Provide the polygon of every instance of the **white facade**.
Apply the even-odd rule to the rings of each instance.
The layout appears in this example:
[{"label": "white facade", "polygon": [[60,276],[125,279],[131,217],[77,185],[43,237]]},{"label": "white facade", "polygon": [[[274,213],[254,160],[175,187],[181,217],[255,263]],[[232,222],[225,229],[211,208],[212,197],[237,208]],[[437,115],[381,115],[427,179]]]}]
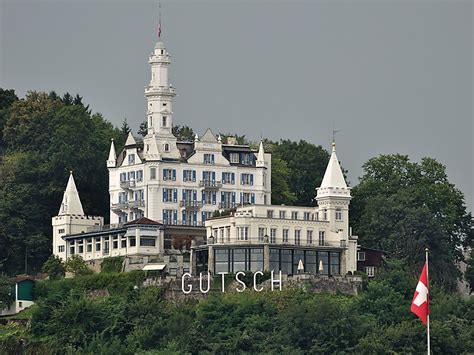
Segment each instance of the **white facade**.
[{"label": "white facade", "polygon": [[149,60],[152,76],[149,84],[146,88],[148,131],[141,144],[137,142],[131,133],[122,152],[116,157],[114,142],[112,142],[107,166],[109,170],[110,224],[123,223],[143,216],[167,224],[199,226],[216,210],[230,208],[245,204],[267,204],[271,202],[271,156],[265,153],[261,144],[258,152],[251,150],[249,146],[225,144],[208,129],[201,137],[196,136],[193,142],[178,142],[172,133],[172,107],[175,90],[169,83],[168,76],[170,57],[162,42],[158,42]]},{"label": "white facade", "polygon": [[[208,245],[212,246],[208,251],[209,258],[208,267],[212,272],[226,269],[226,260],[223,268],[219,269],[216,251],[227,256],[227,247],[242,251],[249,250],[246,263],[254,251],[258,260],[259,247],[264,247],[262,261],[266,271],[271,267],[272,260],[271,251],[273,247],[275,252],[282,250],[288,251],[292,257],[306,259],[305,253],[310,254],[314,252],[340,259],[334,263],[340,274],[357,271],[357,236],[353,236],[349,227],[349,218],[348,209],[351,196],[338,161],[334,143],[331,156],[321,185],[317,190],[318,207],[299,207],[280,205],[256,205],[240,207],[232,214],[228,216],[213,218],[205,222],[207,233]],[[235,272],[235,267],[230,260],[229,272]],[[325,271],[326,261],[323,268],[319,271]],[[252,268],[251,262],[245,266]],[[331,267],[328,261],[327,268]],[[228,260],[234,259],[235,255]]]}]

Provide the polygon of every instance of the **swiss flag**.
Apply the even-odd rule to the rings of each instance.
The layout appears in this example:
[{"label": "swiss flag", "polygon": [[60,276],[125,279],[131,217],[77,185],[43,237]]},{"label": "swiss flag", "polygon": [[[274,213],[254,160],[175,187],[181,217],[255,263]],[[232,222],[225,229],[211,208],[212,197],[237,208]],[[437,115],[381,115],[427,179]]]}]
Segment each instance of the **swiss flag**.
[{"label": "swiss flag", "polygon": [[411,305],[411,312],[418,316],[424,325],[428,324],[427,323],[427,317],[429,314],[429,297],[428,282],[427,267],[425,263],[418,283],[414,295]]}]

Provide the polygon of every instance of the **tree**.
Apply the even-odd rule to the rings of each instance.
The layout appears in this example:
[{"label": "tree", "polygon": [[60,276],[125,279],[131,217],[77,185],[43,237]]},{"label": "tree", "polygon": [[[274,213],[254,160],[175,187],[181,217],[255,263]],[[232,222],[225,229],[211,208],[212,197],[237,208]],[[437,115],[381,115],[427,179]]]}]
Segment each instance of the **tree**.
[{"label": "tree", "polygon": [[222,143],[227,144],[229,143],[228,140],[229,137],[232,137],[236,139],[237,144],[242,145],[249,144],[248,140],[245,137],[245,135],[241,135],[229,133],[219,133],[222,139]]},{"label": "tree", "polygon": [[82,258],[82,257],[77,254],[74,254],[66,260],[65,264],[65,269],[66,271],[74,274],[74,276],[78,276],[87,275],[92,273],[92,270],[90,269]]},{"label": "tree", "polygon": [[[315,206],[314,198],[316,194],[316,188],[320,186],[329,160],[329,153],[320,146],[315,145],[302,140],[295,142],[288,140],[280,140],[280,142],[274,144],[272,151],[272,161],[279,159],[285,162],[289,173],[287,181],[289,189],[296,198],[292,201],[295,205],[302,206]],[[281,194],[281,191],[274,190],[272,185],[272,193]],[[281,163],[277,162],[277,168],[282,168]],[[276,185],[280,188],[282,185]]]},{"label": "tree", "polygon": [[140,124],[138,132],[136,133],[144,137],[147,135],[148,126],[147,121],[144,121]]},{"label": "tree", "polygon": [[10,275],[23,272],[26,254],[29,272],[38,272],[51,253],[51,217],[57,214],[70,170],[74,170],[74,175],[84,209],[88,215],[108,215],[108,172],[104,163],[110,147],[110,138],[114,138],[119,146],[124,140],[119,131],[99,114],[90,114],[83,105],[77,104],[65,105],[57,95],[30,91],[24,99],[14,101],[7,110],[3,127],[3,155],[0,151],[0,233],[0,261],[4,261],[2,271]]},{"label": "tree", "polygon": [[178,141],[193,141],[195,136],[193,129],[187,126],[182,126],[178,125],[172,127],[172,131],[173,135],[177,138]]},{"label": "tree", "polygon": [[456,278],[460,276],[455,264],[463,258],[458,247],[466,244],[472,232],[470,228],[470,215],[466,212],[463,194],[448,180],[444,166],[432,158],[424,158],[418,163],[411,162],[407,156],[399,155],[382,155],[371,159],[363,165],[364,173],[359,183],[353,190],[353,199],[351,203],[351,221],[362,245],[387,251],[391,256],[404,261],[414,275],[418,274],[424,261],[424,250],[427,246],[430,250],[430,278],[453,290],[456,286]]},{"label": "tree", "polygon": [[125,117],[120,130],[125,140],[131,131],[131,129],[128,124],[126,119]]},{"label": "tree", "polygon": [[14,283],[7,278],[8,277],[2,276],[0,274],[0,310],[1,310],[7,307],[16,300],[15,299]]},{"label": "tree", "polygon": [[53,255],[51,255],[48,259],[43,265],[42,270],[43,272],[48,274],[50,280],[58,279],[65,276],[65,268],[64,264],[59,256]]},{"label": "tree", "polygon": [[290,191],[289,185],[290,175],[290,171],[285,161],[277,157],[272,157],[271,185],[272,191],[272,204],[278,205],[283,204],[288,205],[292,205],[296,199],[296,196],[294,192]]},{"label": "tree", "polygon": [[473,248],[469,257],[466,261],[467,265],[464,275],[465,280],[469,283],[471,291],[474,291],[474,250]]}]

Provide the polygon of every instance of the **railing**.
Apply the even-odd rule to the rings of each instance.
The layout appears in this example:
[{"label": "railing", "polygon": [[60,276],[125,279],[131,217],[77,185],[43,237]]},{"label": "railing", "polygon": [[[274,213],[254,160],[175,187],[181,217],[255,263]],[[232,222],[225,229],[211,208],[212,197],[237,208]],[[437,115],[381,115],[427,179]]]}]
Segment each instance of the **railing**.
[{"label": "railing", "polygon": [[183,207],[185,207],[187,209],[198,209],[202,207],[203,205],[202,201],[186,200],[181,200],[180,202],[180,206]]},{"label": "railing", "polygon": [[200,187],[204,187],[206,189],[218,189],[222,187],[222,183],[220,181],[202,180],[201,180],[199,184]]},{"label": "railing", "polygon": [[227,209],[236,208],[238,205],[234,202],[223,202],[219,203],[219,208],[222,209]]},{"label": "railing", "polygon": [[90,232],[107,230],[121,228],[123,227],[123,223],[119,223],[117,224],[112,224],[87,227],[87,232]]},{"label": "railing", "polygon": [[111,205],[111,209],[114,210],[121,210],[129,208],[127,207],[129,206],[127,201],[124,202],[114,203]]},{"label": "railing", "polygon": [[124,189],[132,188],[136,186],[136,182],[134,180],[131,180],[127,181],[120,181],[120,187]]},{"label": "railing", "polygon": [[133,201],[129,201],[129,203],[128,201],[129,207],[133,208],[144,207],[145,205],[145,201],[143,200],[137,200]]},{"label": "railing", "polygon": [[171,220],[159,220],[161,221],[157,221],[166,225],[185,226],[203,227],[204,225],[205,224],[201,221],[199,221],[193,222],[195,221],[191,221],[175,220],[177,221]]}]

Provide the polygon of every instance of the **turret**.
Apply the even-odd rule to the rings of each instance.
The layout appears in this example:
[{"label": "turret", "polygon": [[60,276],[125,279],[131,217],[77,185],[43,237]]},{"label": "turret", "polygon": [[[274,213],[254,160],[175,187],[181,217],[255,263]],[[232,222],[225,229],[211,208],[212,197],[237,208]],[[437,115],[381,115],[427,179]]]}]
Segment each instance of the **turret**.
[{"label": "turret", "polygon": [[322,181],[321,185],[317,190],[316,200],[319,207],[319,219],[329,221],[330,229],[335,232],[341,231],[346,237],[349,233],[348,218],[348,209],[351,198],[350,189],[347,185],[341,168],[336,153],[336,146],[334,142],[332,144],[332,152]]},{"label": "turret", "polygon": [[265,155],[263,144],[263,141],[261,141],[259,146],[258,155],[257,153],[256,167],[265,167],[265,159],[264,155]]},{"label": "turret", "polygon": [[116,153],[113,137],[111,140],[111,145],[107,162],[107,167],[110,168],[115,168],[116,164]]}]

